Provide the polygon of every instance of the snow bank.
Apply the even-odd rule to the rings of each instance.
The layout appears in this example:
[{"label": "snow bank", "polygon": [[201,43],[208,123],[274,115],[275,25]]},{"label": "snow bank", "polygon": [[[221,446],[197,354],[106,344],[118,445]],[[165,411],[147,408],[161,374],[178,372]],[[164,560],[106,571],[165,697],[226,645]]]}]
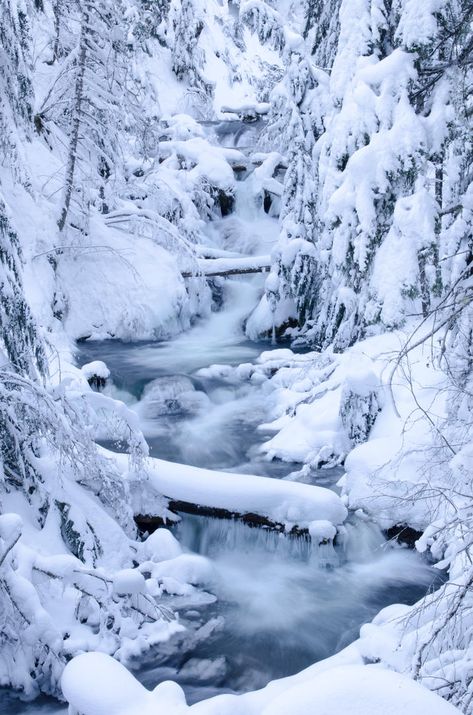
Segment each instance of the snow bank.
[{"label": "snow bank", "polygon": [[287,349],[263,352],[254,366],[248,366],[245,374],[241,368],[227,369],[226,379],[244,379],[248,377],[255,383],[262,383],[264,394],[268,396],[269,414],[272,419],[259,427],[262,432],[275,434],[261,446],[269,459],[277,458],[289,462],[300,462],[316,467],[321,465],[334,466],[341,463],[354,444],[365,439],[376,418],[381,402],[381,382],[379,372],[382,366],[376,363],[366,352],[365,345],[361,344],[359,349],[353,349],[344,354],[336,354],[332,352],[297,354]]},{"label": "snow bank", "polygon": [[[345,503],[352,509],[360,508],[372,515],[384,529],[404,522],[418,530],[424,530],[438,515],[441,491],[447,484],[445,474],[439,469],[428,477],[426,470],[426,450],[431,450],[436,432],[435,421],[440,425],[445,413],[445,377],[433,364],[431,344],[421,345],[410,353],[408,362],[397,364],[397,355],[410,334],[407,330],[370,338],[356,344],[343,353],[334,353],[329,349],[321,353],[298,354],[286,349],[263,352],[255,364],[236,367],[215,368],[220,378],[235,383],[248,379],[259,385],[269,408],[270,420],[258,428],[272,436],[260,447],[269,459],[277,458],[289,462],[298,462],[313,468],[344,464],[347,472],[340,482]],[[421,490],[423,495],[419,500],[414,497]],[[212,367],[205,374],[211,375]]]},{"label": "snow bank", "polygon": [[262,715],[311,715],[315,713],[319,715],[375,715],[398,715],[401,711],[405,715],[417,715],[428,712],[432,715],[453,715],[459,711],[437,696],[406,677],[374,666],[347,666],[332,669],[309,684],[298,685],[284,693],[275,703],[271,702],[262,712]]},{"label": "snow bank", "polygon": [[74,709],[84,715],[153,715],[161,712],[170,715],[181,715],[186,712],[202,715],[294,715],[381,715],[397,715],[401,712],[405,715],[454,715],[459,711],[436,695],[406,677],[373,665],[366,666],[357,664],[337,665],[342,660],[356,660],[356,656],[348,654],[322,663],[318,669],[310,669],[298,675],[270,683],[265,689],[240,696],[230,695],[217,696],[188,707],[182,689],[175,683],[168,681],[160,684],[152,691],[148,691],[121,665],[108,656],[97,653],[88,653],[77,657],[66,666],[62,679],[63,694]]}]

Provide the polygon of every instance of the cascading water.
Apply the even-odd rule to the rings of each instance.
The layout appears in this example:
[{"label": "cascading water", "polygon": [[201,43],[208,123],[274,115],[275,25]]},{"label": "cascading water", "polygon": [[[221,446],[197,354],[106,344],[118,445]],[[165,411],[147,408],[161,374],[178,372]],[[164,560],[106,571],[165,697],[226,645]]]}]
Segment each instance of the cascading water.
[{"label": "cascading water", "polygon": [[[212,564],[213,576],[207,587],[218,599],[215,603],[181,610],[182,619],[192,632],[200,632],[207,622],[212,624],[204,640],[180,637],[178,649],[166,658],[148,664],[141,674],[144,684],[151,685],[166,677],[177,680],[184,688],[191,703],[211,693],[248,690],[264,686],[269,680],[294,673],[320,659],[331,655],[355,639],[361,624],[371,619],[382,607],[399,601],[411,603],[422,596],[438,575],[413,552],[388,543],[376,525],[357,519],[348,524],[334,543],[318,544],[303,536],[289,536],[265,529],[251,527],[240,522],[184,515],[175,532],[181,543],[191,551],[207,557]],[[213,673],[211,692],[207,675]]]}]

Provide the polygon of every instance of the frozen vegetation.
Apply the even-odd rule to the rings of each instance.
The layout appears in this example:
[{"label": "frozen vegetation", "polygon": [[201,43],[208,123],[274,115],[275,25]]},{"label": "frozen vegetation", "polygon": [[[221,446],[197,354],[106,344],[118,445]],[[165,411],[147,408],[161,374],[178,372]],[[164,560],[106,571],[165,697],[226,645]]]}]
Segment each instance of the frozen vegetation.
[{"label": "frozen vegetation", "polygon": [[473,713],[473,522],[473,309],[473,5],[464,0],[2,0],[0,11],[0,709],[6,715],[91,715],[298,715]]}]

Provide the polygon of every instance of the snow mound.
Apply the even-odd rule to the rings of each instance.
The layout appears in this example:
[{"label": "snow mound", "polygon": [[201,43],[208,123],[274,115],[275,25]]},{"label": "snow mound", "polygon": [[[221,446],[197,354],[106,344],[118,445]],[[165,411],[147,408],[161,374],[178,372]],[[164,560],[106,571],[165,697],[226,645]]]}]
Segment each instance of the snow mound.
[{"label": "snow mound", "polygon": [[81,371],[87,380],[90,380],[97,377],[106,380],[110,377],[110,371],[104,362],[99,360],[95,360],[82,366]]},{"label": "snow mound", "polygon": [[336,667],[337,660],[327,662],[328,668],[316,670],[313,677],[294,676],[271,683],[263,690],[248,693],[240,697],[232,695],[217,696],[188,707],[181,687],[172,681],[163,682],[151,692],[146,689],[119,663],[106,655],[98,653],[86,653],[75,658],[66,666],[62,678],[63,695],[81,715],[157,715],[161,713],[176,715],[194,711],[200,715],[255,715],[347,715],[397,715],[401,712],[405,715],[453,715],[459,711],[438,696],[406,677],[373,665],[344,665]]},{"label": "snow mound", "polygon": [[262,715],[343,715],[354,715],[395,715],[419,715],[423,713],[431,715],[453,715],[459,711],[447,703],[439,697],[406,677],[374,666],[362,666],[350,665],[332,669],[318,676],[311,682],[301,684],[287,690],[276,702],[272,701],[262,712]]}]

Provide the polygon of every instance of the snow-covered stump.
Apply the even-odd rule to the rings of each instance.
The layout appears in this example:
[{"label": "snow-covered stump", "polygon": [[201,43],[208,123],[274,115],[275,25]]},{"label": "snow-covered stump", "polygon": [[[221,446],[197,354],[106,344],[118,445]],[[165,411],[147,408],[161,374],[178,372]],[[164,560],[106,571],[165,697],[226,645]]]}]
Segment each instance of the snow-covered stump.
[{"label": "snow-covered stump", "polygon": [[340,418],[347,435],[353,445],[361,444],[367,440],[371,430],[382,407],[382,400],[380,392],[380,382],[378,377],[369,365],[364,370],[357,365],[357,369],[348,374],[343,387],[340,404]]},{"label": "snow-covered stump", "polygon": [[94,389],[100,391],[105,387],[106,383],[110,376],[110,371],[105,363],[102,361],[96,360],[98,361],[93,361],[82,366],[81,371],[86,378],[89,385]]}]

